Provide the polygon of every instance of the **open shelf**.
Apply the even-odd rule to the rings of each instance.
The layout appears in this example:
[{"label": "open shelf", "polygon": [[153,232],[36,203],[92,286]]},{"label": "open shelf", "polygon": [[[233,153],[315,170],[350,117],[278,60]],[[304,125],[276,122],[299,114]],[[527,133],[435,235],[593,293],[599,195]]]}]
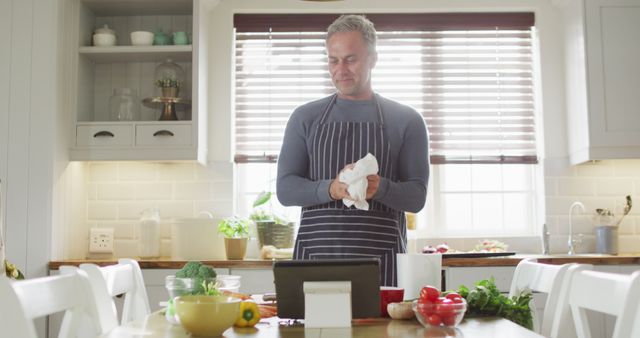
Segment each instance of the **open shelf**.
[{"label": "open shelf", "polygon": [[175,61],[191,61],[192,57],[192,45],[168,45],[164,46],[120,46],[98,47],[93,46],[79,47],[79,54],[97,63],[130,62],[160,62],[169,58]]}]

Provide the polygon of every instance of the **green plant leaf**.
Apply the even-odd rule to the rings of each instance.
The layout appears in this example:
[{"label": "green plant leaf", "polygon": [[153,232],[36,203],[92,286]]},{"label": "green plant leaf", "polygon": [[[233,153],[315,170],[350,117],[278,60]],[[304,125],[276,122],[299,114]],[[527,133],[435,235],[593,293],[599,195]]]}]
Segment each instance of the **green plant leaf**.
[{"label": "green plant leaf", "polygon": [[264,204],[270,200],[272,193],[269,191],[262,191],[256,198],[253,203],[253,207],[255,208],[256,207]]}]

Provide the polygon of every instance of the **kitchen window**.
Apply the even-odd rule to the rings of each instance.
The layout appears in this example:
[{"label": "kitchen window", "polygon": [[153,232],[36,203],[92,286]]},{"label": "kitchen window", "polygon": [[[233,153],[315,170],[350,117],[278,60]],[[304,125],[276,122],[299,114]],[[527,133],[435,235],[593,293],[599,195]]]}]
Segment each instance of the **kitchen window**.
[{"label": "kitchen window", "polygon": [[[369,14],[378,32],[378,62],[372,73],[372,86],[379,94],[412,106],[422,114],[429,130],[431,169],[427,206],[418,216],[418,235],[431,237],[506,236],[532,235],[536,231],[540,174],[537,164],[536,126],[534,82],[535,38],[534,17],[532,13],[429,13],[425,14]],[[332,94],[334,90],[328,73],[324,43],[326,27],[338,16],[327,14],[236,14],[234,18],[235,30],[235,159],[237,166],[239,212],[248,215],[253,197],[262,190],[275,188],[276,162],[287,120],[296,106]],[[300,208],[282,208],[274,199],[275,207],[296,218]]]}]

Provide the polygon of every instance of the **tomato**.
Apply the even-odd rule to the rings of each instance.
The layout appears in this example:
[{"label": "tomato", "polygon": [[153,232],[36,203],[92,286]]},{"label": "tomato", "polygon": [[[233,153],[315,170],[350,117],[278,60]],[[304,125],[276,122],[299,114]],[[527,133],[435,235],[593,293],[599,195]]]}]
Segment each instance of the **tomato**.
[{"label": "tomato", "polygon": [[453,301],[453,303],[462,303],[462,297],[457,293],[453,292],[446,295],[445,298],[449,299]]},{"label": "tomato", "polygon": [[454,304],[452,300],[447,298],[440,298],[437,303],[436,301],[435,309],[435,313],[436,313],[443,318],[448,317],[454,315],[454,308],[453,304]]},{"label": "tomato", "polygon": [[434,326],[439,326],[442,322],[441,317],[435,314],[431,314],[433,315],[430,315],[425,318],[428,324]]},{"label": "tomato", "polygon": [[440,295],[440,291],[435,287],[427,285],[427,286],[422,287],[420,294],[420,299],[429,300],[427,301],[435,302],[438,298]]},{"label": "tomato", "polygon": [[453,326],[455,325],[456,317],[457,317],[456,314],[451,315],[447,316],[441,318],[442,323],[447,326]]}]

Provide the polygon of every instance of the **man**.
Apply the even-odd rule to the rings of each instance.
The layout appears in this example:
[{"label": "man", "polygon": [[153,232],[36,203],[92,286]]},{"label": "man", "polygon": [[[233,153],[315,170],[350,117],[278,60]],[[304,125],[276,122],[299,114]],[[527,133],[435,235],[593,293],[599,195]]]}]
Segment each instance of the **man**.
[{"label": "man", "polygon": [[[427,130],[421,115],[411,108],[380,96],[372,91],[371,72],[377,61],[376,34],[373,24],[363,16],[345,15],[335,20],[329,27],[326,42],[330,75],[337,92],[328,97],[302,105],[294,111],[287,125],[278,163],[277,196],[282,205],[302,205],[301,221],[294,250],[294,259],[348,258],[379,257],[381,261],[381,285],[397,286],[396,265],[396,253],[406,253],[406,229],[404,211],[417,212],[424,207],[429,171]],[[338,180],[338,174],[368,153],[376,157],[380,169],[377,175],[369,175],[366,199],[370,201],[369,211],[346,207],[341,200],[349,197],[348,185]]]}]

